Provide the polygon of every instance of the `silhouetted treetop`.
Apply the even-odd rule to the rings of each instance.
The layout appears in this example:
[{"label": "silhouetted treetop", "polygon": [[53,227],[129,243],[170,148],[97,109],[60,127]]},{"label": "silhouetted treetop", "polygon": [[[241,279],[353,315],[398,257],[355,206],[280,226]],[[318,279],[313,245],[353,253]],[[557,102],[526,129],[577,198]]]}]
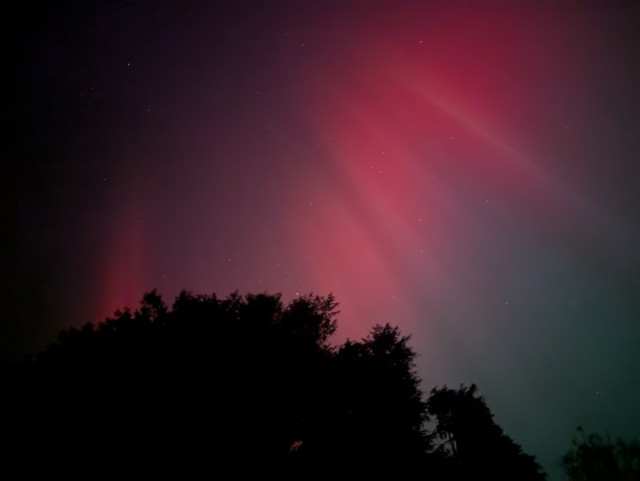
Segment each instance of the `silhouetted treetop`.
[{"label": "silhouetted treetop", "polygon": [[337,303],[333,296],[303,295],[284,305],[280,294],[232,294],[225,298],[182,291],[169,309],[155,289],[144,295],[138,309],[123,308],[101,323],[61,331],[58,341],[37,357],[13,407],[24,411],[27,426],[19,430],[38,432],[38,447],[56,450],[55,434],[65,432],[74,449],[83,450],[90,444],[92,453],[131,450],[157,456],[159,464],[206,451],[209,461],[225,462],[234,459],[262,459],[290,463],[317,463],[321,460],[362,460],[375,448],[376,452],[400,453],[396,446],[414,446],[408,459],[417,464],[425,454],[422,428],[425,412],[412,363],[414,354],[396,328],[376,326],[366,341],[350,344],[362,354],[353,356],[328,344],[337,327]]},{"label": "silhouetted treetop", "polygon": [[329,296],[325,297],[311,295],[298,297],[292,301],[282,314],[282,323],[285,329],[289,330],[293,336],[299,336],[317,344],[319,346],[326,346],[329,337],[334,334],[337,328],[337,322],[336,317],[338,313],[337,308],[338,305],[331,293]]},{"label": "silhouetted treetop", "polygon": [[[461,479],[474,473],[498,473],[490,479],[538,480],[536,464],[493,423],[491,413],[474,386],[458,390],[434,389],[425,402],[415,364],[416,354],[397,327],[376,324],[361,341],[348,340],[338,347],[328,342],[337,329],[337,303],[333,296],[304,295],[284,304],[280,294],[231,294],[225,298],[182,290],[169,308],[155,289],[144,295],[138,309],[123,308],[101,323],[63,330],[54,344],[5,382],[11,395],[9,432],[18,446],[26,446],[30,456],[54,456],[51,466],[73,453],[75,461],[83,461],[91,475],[107,466],[123,469],[127,463],[158,474],[170,469],[216,469],[233,464],[235,470],[244,468],[281,475],[332,475],[344,468],[360,477],[378,477],[385,473],[400,478],[424,471],[433,479]],[[431,434],[424,427],[431,414],[438,423]]]},{"label": "silhouetted treetop", "polygon": [[601,480],[614,481],[637,481],[640,477],[640,443],[636,441],[625,441],[618,439],[614,441],[608,438],[604,438],[596,433],[586,435],[582,427],[577,427],[580,437],[573,440],[572,446],[561,459],[561,464],[565,471],[567,481],[597,481]]},{"label": "silhouetted treetop", "polygon": [[493,415],[487,406],[483,397],[477,395],[477,386],[473,385],[469,387],[462,386],[457,390],[445,387],[433,389],[427,401],[428,413],[436,418],[436,426],[432,434],[433,440],[439,440],[436,451],[441,464],[440,468],[447,472],[452,479],[469,479],[473,476],[481,479],[504,480],[545,480],[546,476],[533,457],[524,453],[519,445],[509,438],[493,420]]}]

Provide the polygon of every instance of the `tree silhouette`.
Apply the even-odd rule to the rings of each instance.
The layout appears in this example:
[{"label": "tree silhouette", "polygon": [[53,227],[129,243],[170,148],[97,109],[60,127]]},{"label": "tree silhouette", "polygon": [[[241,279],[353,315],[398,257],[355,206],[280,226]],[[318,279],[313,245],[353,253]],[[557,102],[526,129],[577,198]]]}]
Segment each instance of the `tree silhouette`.
[{"label": "tree silhouette", "polygon": [[38,355],[35,362],[12,372],[12,435],[35,456],[49,455],[58,462],[70,455],[95,469],[108,463],[112,467],[127,464],[158,470],[233,464],[238,469],[292,468],[315,465],[337,468],[339,461],[355,468],[383,453],[394,462],[425,456],[422,423],[426,416],[413,366],[414,353],[396,328],[376,326],[368,338],[336,348],[327,342],[336,329],[337,304],[333,296],[301,296],[284,306],[279,294],[232,294],[225,299],[182,291],[170,310],[155,290],[144,295],[138,310],[122,309],[102,323],[62,331],[57,342]]},{"label": "tree silhouette", "polygon": [[[414,364],[417,356],[397,327],[376,325],[365,338],[335,346],[329,342],[337,327],[337,304],[333,296],[301,296],[284,305],[279,294],[266,293],[242,295],[236,292],[221,300],[218,296],[180,292],[170,309],[155,290],[145,294],[138,309],[123,308],[101,323],[62,331],[58,340],[34,360],[2,373],[8,401],[4,435],[13,448],[4,458],[22,460],[22,467],[45,466],[49,475],[56,470],[66,474],[72,465],[84,478],[125,472],[145,477],[170,473],[186,477],[232,469],[236,478],[248,473],[275,474],[282,478],[338,474],[361,478],[393,475],[397,480],[423,472],[433,479],[460,479],[481,474],[496,479],[543,480],[532,457],[525,454],[493,423],[490,411],[473,386],[455,391],[445,388],[433,390],[425,402]],[[431,413],[438,421],[434,432],[429,434],[424,427]]]},{"label": "tree silhouette", "polygon": [[340,464],[353,463],[374,468],[379,476],[382,470],[397,472],[419,466],[423,463],[428,446],[428,440],[423,425],[427,418],[426,407],[419,387],[420,381],[414,370],[415,352],[407,345],[408,337],[402,337],[398,328],[388,325],[373,327],[370,334],[359,342],[347,341],[335,352],[330,365],[329,378],[329,388],[325,393],[323,403],[331,407],[324,412],[310,439],[309,446],[323,458],[333,459]]},{"label": "tree silhouette", "polygon": [[462,386],[457,391],[446,387],[433,389],[427,401],[428,412],[435,417],[436,426],[432,434],[433,441],[439,441],[433,458],[438,461],[438,470],[450,479],[468,479],[475,477],[496,480],[544,480],[546,476],[533,457],[524,453],[519,445],[509,438],[493,420],[493,415],[487,406],[483,397],[477,395],[477,386],[466,387]]},{"label": "tree silhouette", "polygon": [[566,473],[568,481],[593,481],[606,479],[608,481],[631,481],[640,479],[640,445],[637,441],[627,442],[619,439],[614,442],[609,439],[603,439],[599,434],[593,433],[587,436],[581,427],[577,427],[581,440],[574,439],[571,448],[561,459],[561,463]]}]

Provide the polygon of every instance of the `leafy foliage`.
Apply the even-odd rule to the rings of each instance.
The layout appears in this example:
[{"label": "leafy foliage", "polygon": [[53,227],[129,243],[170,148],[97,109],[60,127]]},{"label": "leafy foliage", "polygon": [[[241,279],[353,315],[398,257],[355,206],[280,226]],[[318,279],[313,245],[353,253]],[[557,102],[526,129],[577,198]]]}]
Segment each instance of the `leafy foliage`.
[{"label": "leafy foliage", "polygon": [[582,440],[574,439],[571,448],[562,458],[561,463],[566,473],[568,481],[595,481],[605,479],[609,481],[632,481],[640,479],[640,445],[637,441],[627,442],[620,439],[613,441],[606,439],[596,433],[585,435],[582,427],[578,427]]},{"label": "leafy foliage", "polygon": [[546,476],[533,457],[524,453],[519,445],[509,438],[493,420],[493,415],[487,406],[483,397],[477,395],[477,387],[473,384],[469,387],[462,386],[457,391],[446,387],[433,389],[427,402],[428,412],[436,418],[437,423],[432,436],[435,441],[439,441],[436,450],[436,458],[439,462],[439,469],[447,473],[454,479],[469,479],[473,476],[483,479],[504,480],[516,479],[523,480],[544,480]]},{"label": "leafy foliage", "polygon": [[[138,310],[124,309],[102,323],[61,332],[58,342],[39,355],[34,365],[24,366],[12,408],[23,423],[16,423],[14,433],[37,433],[37,439],[21,439],[39,453],[56,452],[62,432],[69,452],[84,453],[83,459],[140,460],[152,458],[161,471],[164,464],[226,464],[234,460],[259,460],[277,465],[324,462],[364,459],[366,448],[375,446],[378,452],[390,452],[421,439],[424,410],[412,365],[413,353],[396,329],[376,327],[368,339],[336,349],[327,342],[336,329],[337,304],[333,296],[302,296],[284,306],[279,295],[234,293],[225,299],[183,291],[177,297],[170,310],[155,290],[145,295]],[[413,450],[412,461],[419,461],[425,450]]]},{"label": "leafy foliage", "polygon": [[[400,477],[424,470],[434,479],[460,479],[477,472],[498,479],[543,479],[532,457],[524,454],[495,424],[483,399],[476,396],[475,386],[458,390],[434,389],[426,402],[415,369],[415,353],[397,327],[376,325],[365,338],[335,346],[328,342],[337,329],[337,304],[333,296],[301,296],[284,306],[280,294],[232,294],[223,300],[215,296],[180,292],[170,309],[155,290],[145,294],[138,310],[122,309],[102,323],[61,331],[59,340],[32,362],[21,366],[4,378],[11,394],[9,429],[15,446],[29,447],[21,452],[51,459],[49,466],[57,466],[70,455],[90,472],[135,466],[147,476],[174,469],[184,477],[189,470],[214,472],[231,465],[237,474],[247,471],[284,475],[349,473],[360,478],[389,474]],[[438,421],[433,434],[424,429],[430,415]]]}]

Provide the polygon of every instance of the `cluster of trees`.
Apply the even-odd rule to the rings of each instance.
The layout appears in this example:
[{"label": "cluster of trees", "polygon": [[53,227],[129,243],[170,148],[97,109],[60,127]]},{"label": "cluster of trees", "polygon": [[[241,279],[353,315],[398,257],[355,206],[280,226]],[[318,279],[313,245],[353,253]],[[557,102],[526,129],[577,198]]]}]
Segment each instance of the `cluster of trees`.
[{"label": "cluster of trees", "polygon": [[[334,297],[302,296],[285,305],[278,294],[234,295],[225,298],[181,292],[170,310],[155,290],[145,295],[138,310],[123,309],[101,324],[62,331],[59,340],[34,360],[3,373],[8,403],[4,433],[14,450],[6,457],[23,460],[23,471],[42,464],[49,469],[82,466],[83,474],[138,470],[140,475],[164,474],[173,469],[182,475],[212,473],[231,468],[236,478],[243,472],[273,473],[282,477],[345,473],[360,477],[393,474],[396,480],[419,472],[432,479],[542,480],[546,477],[539,465],[495,424],[490,411],[474,385],[457,389],[434,388],[425,400],[414,365],[415,353],[397,327],[376,325],[364,339],[333,346],[328,341],[337,328],[337,304]],[[435,426],[430,432],[426,427],[429,420]]]}]

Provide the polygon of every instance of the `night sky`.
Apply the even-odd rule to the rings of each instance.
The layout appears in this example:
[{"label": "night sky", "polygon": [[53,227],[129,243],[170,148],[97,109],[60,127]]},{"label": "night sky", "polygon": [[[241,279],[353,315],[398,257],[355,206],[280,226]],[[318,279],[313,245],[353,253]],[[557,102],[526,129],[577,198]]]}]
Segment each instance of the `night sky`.
[{"label": "night sky", "polygon": [[182,288],[224,297],[233,292],[282,292],[285,302],[301,294],[335,294],[341,309],[336,343],[365,336],[374,324],[389,322],[410,335],[424,387],[477,383],[499,425],[557,480],[556,460],[569,448],[576,426],[630,440],[640,432],[640,10],[638,2],[482,1],[373,2],[64,2],[26,2],[3,16],[3,76],[0,259],[1,285],[0,351],[3,361],[18,359],[45,347],[61,329],[101,321],[121,306],[136,306],[143,293],[157,287],[169,305]]}]

